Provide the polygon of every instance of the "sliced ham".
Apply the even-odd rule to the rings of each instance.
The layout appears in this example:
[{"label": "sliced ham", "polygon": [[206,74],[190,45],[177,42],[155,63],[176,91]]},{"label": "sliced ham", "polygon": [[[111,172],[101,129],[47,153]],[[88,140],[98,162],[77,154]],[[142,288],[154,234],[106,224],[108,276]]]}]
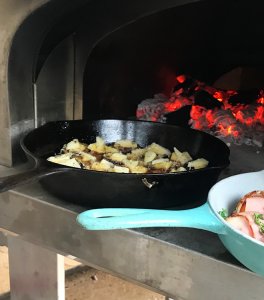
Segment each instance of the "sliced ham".
[{"label": "sliced ham", "polygon": [[236,208],[236,213],[245,212],[253,212],[264,213],[264,191],[254,191],[245,195],[239,202]]},{"label": "sliced ham", "polygon": [[247,198],[245,208],[245,212],[257,212],[263,214],[264,214],[264,197],[249,197],[251,198]]},{"label": "sliced ham", "polygon": [[259,226],[255,223],[255,219],[254,216],[255,212],[246,212],[242,213],[239,213],[239,216],[244,216],[247,220],[251,229],[252,233],[253,233],[253,237],[257,240],[264,242],[264,236],[260,231]]},{"label": "sliced ham", "polygon": [[[238,203],[235,210],[226,220],[231,226],[247,235],[248,235],[264,243],[264,237],[263,229],[262,225],[258,224],[257,223],[264,221],[258,218],[258,220],[256,224],[255,215],[256,214],[264,215],[264,191],[254,191],[245,195]],[[262,228],[260,231],[260,227]]]},{"label": "sliced ham", "polygon": [[244,233],[245,234],[250,235],[248,236],[254,237],[252,227],[251,227],[249,222],[247,218],[243,215],[235,215],[237,216],[228,217],[226,220],[231,226]]}]

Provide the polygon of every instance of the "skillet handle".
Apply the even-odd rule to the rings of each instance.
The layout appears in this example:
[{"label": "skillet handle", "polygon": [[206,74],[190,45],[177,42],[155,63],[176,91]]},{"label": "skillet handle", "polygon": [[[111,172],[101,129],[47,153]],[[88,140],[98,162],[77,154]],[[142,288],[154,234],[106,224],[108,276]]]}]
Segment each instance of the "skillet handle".
[{"label": "skillet handle", "polygon": [[64,172],[68,169],[64,168],[60,168],[44,166],[36,166],[36,167],[30,170],[17,174],[0,178],[0,193],[4,192],[21,185],[32,183],[43,177],[57,173]]},{"label": "skillet handle", "polygon": [[199,207],[187,210],[172,211],[164,210],[133,209],[96,209],[85,211],[77,216],[77,222],[86,229],[91,230],[105,230],[118,229],[131,228],[154,227],[187,227],[207,230],[216,233],[221,234],[225,233],[225,224],[219,220],[212,211],[207,202]]}]

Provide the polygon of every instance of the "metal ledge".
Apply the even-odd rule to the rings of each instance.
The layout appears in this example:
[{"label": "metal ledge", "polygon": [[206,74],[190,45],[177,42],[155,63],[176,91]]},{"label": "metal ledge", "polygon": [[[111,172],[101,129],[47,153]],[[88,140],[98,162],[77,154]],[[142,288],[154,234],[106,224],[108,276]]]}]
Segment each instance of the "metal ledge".
[{"label": "metal ledge", "polygon": [[176,299],[196,300],[213,299],[217,300],[228,299],[238,299],[243,300],[263,298],[263,289],[264,279],[247,270],[238,263],[224,248],[216,235],[201,230],[189,229],[159,229],[125,230],[89,232],[80,227],[75,220],[77,215],[83,208],[60,201],[47,194],[38,183],[0,195],[0,227],[21,236],[25,240],[64,255],[71,255],[88,265],[115,275]]}]

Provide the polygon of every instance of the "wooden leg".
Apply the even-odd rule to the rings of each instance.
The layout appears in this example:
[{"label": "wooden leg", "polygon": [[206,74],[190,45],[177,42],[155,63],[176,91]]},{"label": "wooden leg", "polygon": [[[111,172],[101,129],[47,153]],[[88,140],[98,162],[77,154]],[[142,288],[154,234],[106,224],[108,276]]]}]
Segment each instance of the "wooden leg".
[{"label": "wooden leg", "polygon": [[65,282],[64,261],[64,257],[53,252],[30,243],[23,240],[18,237],[9,236],[8,239],[9,259],[10,277],[10,284],[11,300],[65,300]]}]

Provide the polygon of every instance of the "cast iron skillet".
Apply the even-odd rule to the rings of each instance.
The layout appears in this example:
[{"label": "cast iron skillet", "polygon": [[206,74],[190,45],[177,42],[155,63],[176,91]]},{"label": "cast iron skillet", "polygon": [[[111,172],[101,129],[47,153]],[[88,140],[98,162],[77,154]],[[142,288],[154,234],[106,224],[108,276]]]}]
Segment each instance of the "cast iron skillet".
[{"label": "cast iron skillet", "polygon": [[[40,182],[47,191],[63,200],[93,208],[108,207],[152,208],[193,207],[205,202],[207,194],[210,188],[217,180],[221,171],[229,164],[229,149],[224,142],[206,133],[176,126],[150,122],[115,120],[101,120],[89,121],[82,120],[78,121],[60,121],[48,123],[28,133],[21,142],[21,146],[30,159],[34,161],[35,167],[28,172],[0,179],[0,193],[16,186],[40,179]],[[143,147],[154,142],[172,150],[175,145],[179,150],[189,152],[193,158],[203,157],[210,161],[209,166],[204,169],[172,174],[127,174],[103,172],[85,170],[62,166],[47,161],[46,158],[59,152],[62,146],[75,138],[83,142],[90,143],[95,141],[96,136],[100,136],[108,143],[121,139],[130,139],[135,141]]]}]

